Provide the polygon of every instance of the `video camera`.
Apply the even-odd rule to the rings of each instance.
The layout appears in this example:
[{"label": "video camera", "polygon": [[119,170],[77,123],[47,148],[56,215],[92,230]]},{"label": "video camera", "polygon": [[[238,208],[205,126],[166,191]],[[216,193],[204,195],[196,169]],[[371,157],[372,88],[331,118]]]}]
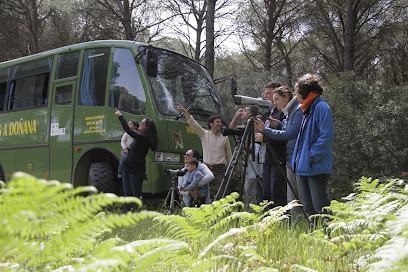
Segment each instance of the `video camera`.
[{"label": "video camera", "polygon": [[164,171],[165,175],[178,176],[184,176],[187,171],[187,169],[181,170],[175,170],[169,169],[165,169]]},{"label": "video camera", "polygon": [[244,128],[240,128],[236,129],[236,128],[223,127],[221,130],[221,132],[223,136],[227,136],[232,135],[241,136],[243,135],[245,130]]}]

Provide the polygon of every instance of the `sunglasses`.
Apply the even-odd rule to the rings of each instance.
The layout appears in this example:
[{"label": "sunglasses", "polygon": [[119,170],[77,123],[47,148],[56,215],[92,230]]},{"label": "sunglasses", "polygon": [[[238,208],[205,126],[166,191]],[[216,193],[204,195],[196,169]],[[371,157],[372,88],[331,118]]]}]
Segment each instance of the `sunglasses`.
[{"label": "sunglasses", "polygon": [[188,157],[192,155],[187,153],[183,155],[186,156]]}]

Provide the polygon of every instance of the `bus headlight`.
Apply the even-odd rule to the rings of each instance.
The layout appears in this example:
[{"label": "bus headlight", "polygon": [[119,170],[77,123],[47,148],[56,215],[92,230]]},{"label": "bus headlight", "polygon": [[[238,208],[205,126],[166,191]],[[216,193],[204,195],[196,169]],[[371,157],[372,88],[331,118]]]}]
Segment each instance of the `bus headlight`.
[{"label": "bus headlight", "polygon": [[155,155],[155,161],[158,162],[177,162],[177,163],[181,161],[181,156],[179,153],[161,152],[156,152]]}]

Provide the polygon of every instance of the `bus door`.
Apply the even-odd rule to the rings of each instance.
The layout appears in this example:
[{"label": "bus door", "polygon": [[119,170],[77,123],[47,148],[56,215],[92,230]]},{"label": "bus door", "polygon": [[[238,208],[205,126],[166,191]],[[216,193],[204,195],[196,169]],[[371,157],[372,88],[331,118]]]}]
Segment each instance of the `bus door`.
[{"label": "bus door", "polygon": [[74,97],[77,84],[77,79],[66,81],[59,83],[55,83],[53,86],[53,96],[50,127],[50,174],[49,178],[53,180],[57,180],[61,182],[66,182],[71,183],[72,170],[73,150],[72,139],[73,139]]}]

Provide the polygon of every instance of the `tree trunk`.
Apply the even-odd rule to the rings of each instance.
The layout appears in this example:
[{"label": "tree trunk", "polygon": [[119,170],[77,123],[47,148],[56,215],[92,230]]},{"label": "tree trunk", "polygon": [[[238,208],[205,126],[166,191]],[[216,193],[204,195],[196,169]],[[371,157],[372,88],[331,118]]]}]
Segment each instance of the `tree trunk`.
[{"label": "tree trunk", "polygon": [[30,43],[30,54],[38,53],[39,51],[38,41],[39,37],[38,32],[39,34],[38,18],[37,1],[35,0],[31,0],[29,4],[31,11],[30,13],[30,10],[24,10],[27,22],[29,22]]},{"label": "tree trunk", "polygon": [[268,0],[264,2],[266,3],[268,17],[267,18],[266,32],[265,47],[264,68],[265,71],[270,72],[271,68],[272,54],[272,47],[275,34],[274,32],[277,20],[277,16],[275,16],[275,10],[277,7],[276,3],[277,2]]},{"label": "tree trunk", "polygon": [[291,65],[291,60],[287,51],[282,41],[282,37],[279,37],[278,41],[277,42],[277,47],[279,48],[279,52],[280,50],[282,56],[284,56],[285,65],[287,74],[288,82],[289,83],[287,83],[289,87],[294,87],[292,86],[293,78],[293,73]]},{"label": "tree trunk", "polygon": [[121,18],[125,33],[126,39],[129,40],[134,40],[135,38],[135,36],[132,30],[131,19],[131,14],[129,4],[129,0],[117,0],[117,3],[121,13],[122,13],[122,18]]},{"label": "tree trunk", "polygon": [[212,79],[214,75],[214,60],[215,56],[214,49],[214,24],[215,10],[215,6],[216,0],[208,0],[207,10],[206,15],[206,42],[205,61],[205,65],[210,75]]},{"label": "tree trunk", "polygon": [[345,23],[344,46],[344,71],[350,71],[354,69],[354,64],[355,42],[355,34],[357,19],[357,8],[359,4],[360,0],[346,0],[346,19]]},{"label": "tree trunk", "polygon": [[195,58],[194,58],[198,63],[200,60],[201,44],[201,36],[202,30],[201,26],[199,27],[197,27],[196,35],[195,50]]}]

